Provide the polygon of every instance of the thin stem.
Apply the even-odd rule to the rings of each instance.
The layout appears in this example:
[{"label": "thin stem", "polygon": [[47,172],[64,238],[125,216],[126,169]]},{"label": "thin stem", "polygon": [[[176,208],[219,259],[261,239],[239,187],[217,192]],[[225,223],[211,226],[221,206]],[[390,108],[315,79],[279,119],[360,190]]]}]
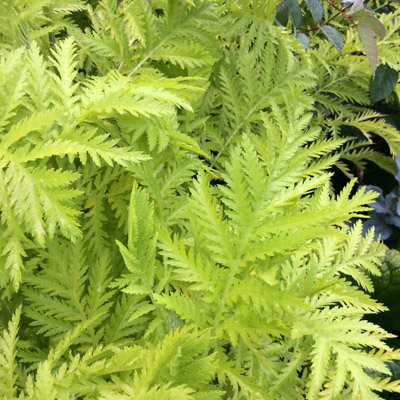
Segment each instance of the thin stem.
[{"label": "thin stem", "polygon": [[149,58],[163,45],[166,40],[167,40],[168,36],[165,38],[156,46],[140,61],[137,65],[127,76],[127,77],[131,77]]},{"label": "thin stem", "polygon": [[286,82],[286,79],[282,79],[280,83],[277,84],[267,93],[251,108],[243,119],[233,132],[225,143],[222,148],[217,154],[215,158],[211,161],[210,166],[212,169],[215,165],[215,163],[232,140],[247,121],[250,117],[260,106],[269,96],[277,90],[279,90],[282,84]]},{"label": "thin stem", "polygon": [[355,28],[356,26],[356,25],[354,21],[352,16],[348,14],[344,11],[346,9],[342,9],[337,6],[332,0],[325,0],[331,7],[338,11],[339,15],[340,13],[341,15],[352,23]]},{"label": "thin stem", "polygon": [[[136,40],[135,36],[134,35],[130,41],[129,40],[128,48],[130,48],[135,40]],[[117,72],[121,72],[120,71],[124,63],[124,61],[121,61],[117,69]]]},{"label": "thin stem", "polygon": [[[213,168],[215,165],[215,163],[221,155],[222,153],[239,131],[247,120],[255,111],[261,104],[265,99],[268,95],[264,96],[252,107],[244,118],[229,137],[228,139],[223,146],[216,156],[212,161],[210,166]],[[267,94],[270,95],[271,91]]]},{"label": "thin stem", "polygon": [[226,298],[229,293],[230,289],[231,288],[233,279],[235,276],[240,263],[241,255],[240,253],[236,258],[234,264],[231,269],[227,282],[218,307],[211,333],[211,337],[213,337],[219,324],[221,317],[223,309],[225,305]]},{"label": "thin stem", "polygon": [[269,194],[269,185],[266,186],[263,196],[259,201],[251,220],[247,226],[240,246],[234,261],[226,284],[218,307],[211,332],[211,336],[213,337],[219,325],[226,300],[232,285],[233,280],[236,274],[238,269],[248,242],[251,232],[251,230],[256,222],[263,203],[265,197],[268,192]]},{"label": "thin stem", "polygon": [[[339,12],[336,13],[336,14],[331,17],[326,21],[319,25],[313,28],[301,31],[299,32],[302,33],[308,33],[308,32],[320,30],[320,27],[325,25],[329,23],[333,20],[338,16],[342,14]],[[342,9],[342,12],[352,6],[350,5],[347,6]]]},{"label": "thin stem", "polygon": [[383,4],[379,7],[376,8],[375,11],[376,12],[381,9],[385,7],[391,7],[391,5],[392,1],[388,1],[387,3]]}]

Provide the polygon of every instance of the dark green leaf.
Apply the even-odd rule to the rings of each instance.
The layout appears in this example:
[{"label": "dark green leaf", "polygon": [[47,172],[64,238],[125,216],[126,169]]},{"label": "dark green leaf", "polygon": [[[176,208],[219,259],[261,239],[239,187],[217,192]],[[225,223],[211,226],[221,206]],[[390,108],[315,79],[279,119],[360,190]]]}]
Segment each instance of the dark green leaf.
[{"label": "dark green leaf", "polygon": [[366,15],[368,16],[357,16],[355,19],[366,26],[370,29],[377,35],[378,35],[380,39],[383,39],[386,33],[386,30],[384,25],[375,17],[371,15]]},{"label": "dark green leaf", "polygon": [[289,15],[289,9],[283,2],[276,7],[276,15],[275,19],[278,24],[282,26],[286,26],[288,21]]},{"label": "dark green leaf", "polygon": [[297,1],[298,0],[283,0],[284,3],[287,7],[289,11],[289,14],[293,24],[296,28],[300,26],[302,20],[301,11],[300,7]]},{"label": "dark green leaf", "polygon": [[300,42],[304,50],[307,50],[309,46],[310,42],[308,36],[303,33],[297,33],[296,35],[296,39]]},{"label": "dark green leaf", "polygon": [[322,25],[320,28],[321,30],[332,43],[338,51],[340,53],[341,53],[344,43],[342,38],[338,31],[336,29],[329,25]]},{"label": "dark green leaf", "polygon": [[378,51],[375,39],[372,30],[367,26],[362,23],[360,23],[357,27],[358,34],[362,43],[370,65],[373,75],[375,75],[376,68],[378,63]]},{"label": "dark green leaf", "polygon": [[324,13],[324,9],[322,5],[320,0],[306,0],[307,3],[313,18],[316,23],[319,23],[323,17]]},{"label": "dark green leaf", "polygon": [[371,102],[374,103],[384,99],[392,93],[397,83],[398,77],[398,72],[389,66],[385,64],[379,66],[376,71],[375,77],[371,80],[370,85],[370,92]]}]

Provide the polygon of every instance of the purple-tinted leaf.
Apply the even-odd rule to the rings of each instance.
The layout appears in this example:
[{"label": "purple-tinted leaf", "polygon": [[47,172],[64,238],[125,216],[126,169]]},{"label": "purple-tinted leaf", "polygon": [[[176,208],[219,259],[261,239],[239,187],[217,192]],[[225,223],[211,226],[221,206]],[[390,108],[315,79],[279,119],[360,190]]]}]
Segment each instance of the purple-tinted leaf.
[{"label": "purple-tinted leaf", "polygon": [[382,100],[392,93],[396,86],[398,78],[398,72],[387,65],[383,63],[383,65],[378,66],[374,79],[371,80],[370,85],[370,92],[371,102],[374,103]]},{"label": "purple-tinted leaf", "polygon": [[370,219],[366,220],[363,224],[363,234],[365,234],[369,231],[371,227],[374,227],[375,231],[374,239],[377,240],[380,235],[380,240],[385,240],[389,238],[393,233],[393,229],[389,226],[381,215],[375,213],[371,214]]},{"label": "purple-tinted leaf", "polygon": [[329,25],[324,25],[320,26],[321,30],[331,42],[335,47],[338,51],[340,53],[341,53],[344,43],[342,38],[338,31],[336,29]]},{"label": "purple-tinted leaf", "polygon": [[302,20],[301,11],[300,7],[297,1],[298,0],[283,0],[284,3],[287,7],[289,11],[289,14],[293,24],[296,28],[300,26]]},{"label": "purple-tinted leaf", "polygon": [[318,23],[322,20],[324,13],[324,9],[322,5],[320,0],[306,0],[307,3],[313,18],[316,23]]},{"label": "purple-tinted leaf", "polygon": [[394,204],[397,202],[399,196],[392,190],[385,198],[385,203],[387,207],[394,210],[393,205]]},{"label": "purple-tinted leaf", "polygon": [[380,203],[377,201],[376,202],[372,204],[372,206],[377,213],[382,214],[391,214],[391,210],[384,204]]},{"label": "purple-tinted leaf", "polygon": [[309,46],[310,42],[308,36],[303,33],[297,33],[296,35],[296,39],[300,42],[304,50],[307,50]]},{"label": "purple-tinted leaf", "polygon": [[286,27],[288,21],[289,15],[289,9],[283,2],[276,7],[276,15],[275,19],[279,26],[280,25]]},{"label": "purple-tinted leaf", "polygon": [[[396,154],[395,158],[396,168],[395,178],[400,184],[400,157]],[[400,216],[400,213],[399,214]]]},{"label": "purple-tinted leaf", "polygon": [[372,191],[378,193],[379,195],[374,201],[369,204],[369,206],[374,208],[376,212],[381,213],[386,213],[390,212],[389,208],[387,207],[385,203],[385,199],[383,195],[383,191],[380,187],[372,185],[369,185],[365,186],[366,193],[368,191]]},{"label": "purple-tinted leaf", "polygon": [[378,51],[375,39],[372,30],[367,26],[360,22],[357,27],[358,34],[362,43],[374,77],[378,62]]},{"label": "purple-tinted leaf", "polygon": [[379,236],[380,238],[380,240],[385,240],[392,236],[394,232],[393,228],[392,228],[388,225],[380,224],[382,225],[376,226],[375,239],[377,240]]},{"label": "purple-tinted leaf", "polygon": [[386,219],[389,224],[400,228],[400,218],[399,216],[391,215],[392,216],[387,216]]},{"label": "purple-tinted leaf", "polygon": [[[371,185],[366,185],[365,187],[365,191],[373,191],[379,193],[380,196],[378,198],[382,196],[383,194],[383,190],[379,186]],[[363,187],[362,185],[361,188]]]},{"label": "purple-tinted leaf", "polygon": [[353,14],[359,11],[364,9],[364,0],[355,0],[349,12],[349,14]]},{"label": "purple-tinted leaf", "polygon": [[386,31],[385,26],[375,17],[368,13],[367,15],[359,15],[355,16],[355,19],[366,26],[374,32],[381,39],[385,38]]}]

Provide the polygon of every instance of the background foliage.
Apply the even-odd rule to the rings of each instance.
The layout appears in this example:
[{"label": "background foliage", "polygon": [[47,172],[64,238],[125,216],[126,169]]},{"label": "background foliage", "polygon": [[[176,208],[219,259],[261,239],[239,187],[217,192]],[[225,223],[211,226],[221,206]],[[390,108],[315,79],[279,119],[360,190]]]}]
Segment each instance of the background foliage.
[{"label": "background foliage", "polygon": [[[359,221],[370,209],[378,193],[356,188],[373,162],[387,175],[395,172],[394,154],[400,153],[397,120],[389,115],[398,105],[399,35],[400,16],[396,5],[331,3],[260,1],[107,0],[97,1],[61,0],[46,1],[6,0],[0,6],[0,207],[1,211],[0,346],[0,393],[3,399],[380,399],[383,391],[399,392],[395,360],[400,357],[393,335],[373,322],[374,315],[387,309],[370,295],[376,283],[378,296],[397,273],[396,253],[390,253]],[[363,38],[361,25],[385,30],[376,44],[381,65],[375,71],[378,54]],[[287,10],[292,20],[281,24]],[[304,25],[301,37],[299,14]]]}]

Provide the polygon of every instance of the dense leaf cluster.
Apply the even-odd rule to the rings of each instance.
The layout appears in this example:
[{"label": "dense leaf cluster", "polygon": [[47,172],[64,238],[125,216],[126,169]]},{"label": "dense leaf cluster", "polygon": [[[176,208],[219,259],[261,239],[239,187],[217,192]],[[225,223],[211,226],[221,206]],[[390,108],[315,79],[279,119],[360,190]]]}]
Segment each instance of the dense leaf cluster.
[{"label": "dense leaf cluster", "polygon": [[[369,296],[386,248],[374,239],[373,228],[364,235],[361,221],[349,227],[348,221],[364,217],[378,193],[354,189],[354,179],[339,193],[333,193],[331,181],[333,165],[352,178],[351,162],[361,166],[369,159],[389,171],[394,171],[394,160],[372,149],[362,137],[371,140],[378,134],[395,153],[400,153],[399,133],[379,113],[368,109],[371,71],[356,32],[348,31],[340,59],[332,46],[317,35],[307,54],[291,34],[274,23],[278,1],[103,0],[86,2],[78,0],[7,0],[0,5],[0,322],[0,396],[4,399],[189,399],[379,399],[381,391],[400,391],[399,381],[392,381],[388,362],[400,359],[400,353],[386,343],[393,336],[364,317],[387,309]],[[378,43],[381,59],[396,72],[400,69],[399,10],[377,17],[386,28],[386,38]],[[397,86],[387,101],[397,101]],[[359,135],[348,135],[351,128]]]}]

